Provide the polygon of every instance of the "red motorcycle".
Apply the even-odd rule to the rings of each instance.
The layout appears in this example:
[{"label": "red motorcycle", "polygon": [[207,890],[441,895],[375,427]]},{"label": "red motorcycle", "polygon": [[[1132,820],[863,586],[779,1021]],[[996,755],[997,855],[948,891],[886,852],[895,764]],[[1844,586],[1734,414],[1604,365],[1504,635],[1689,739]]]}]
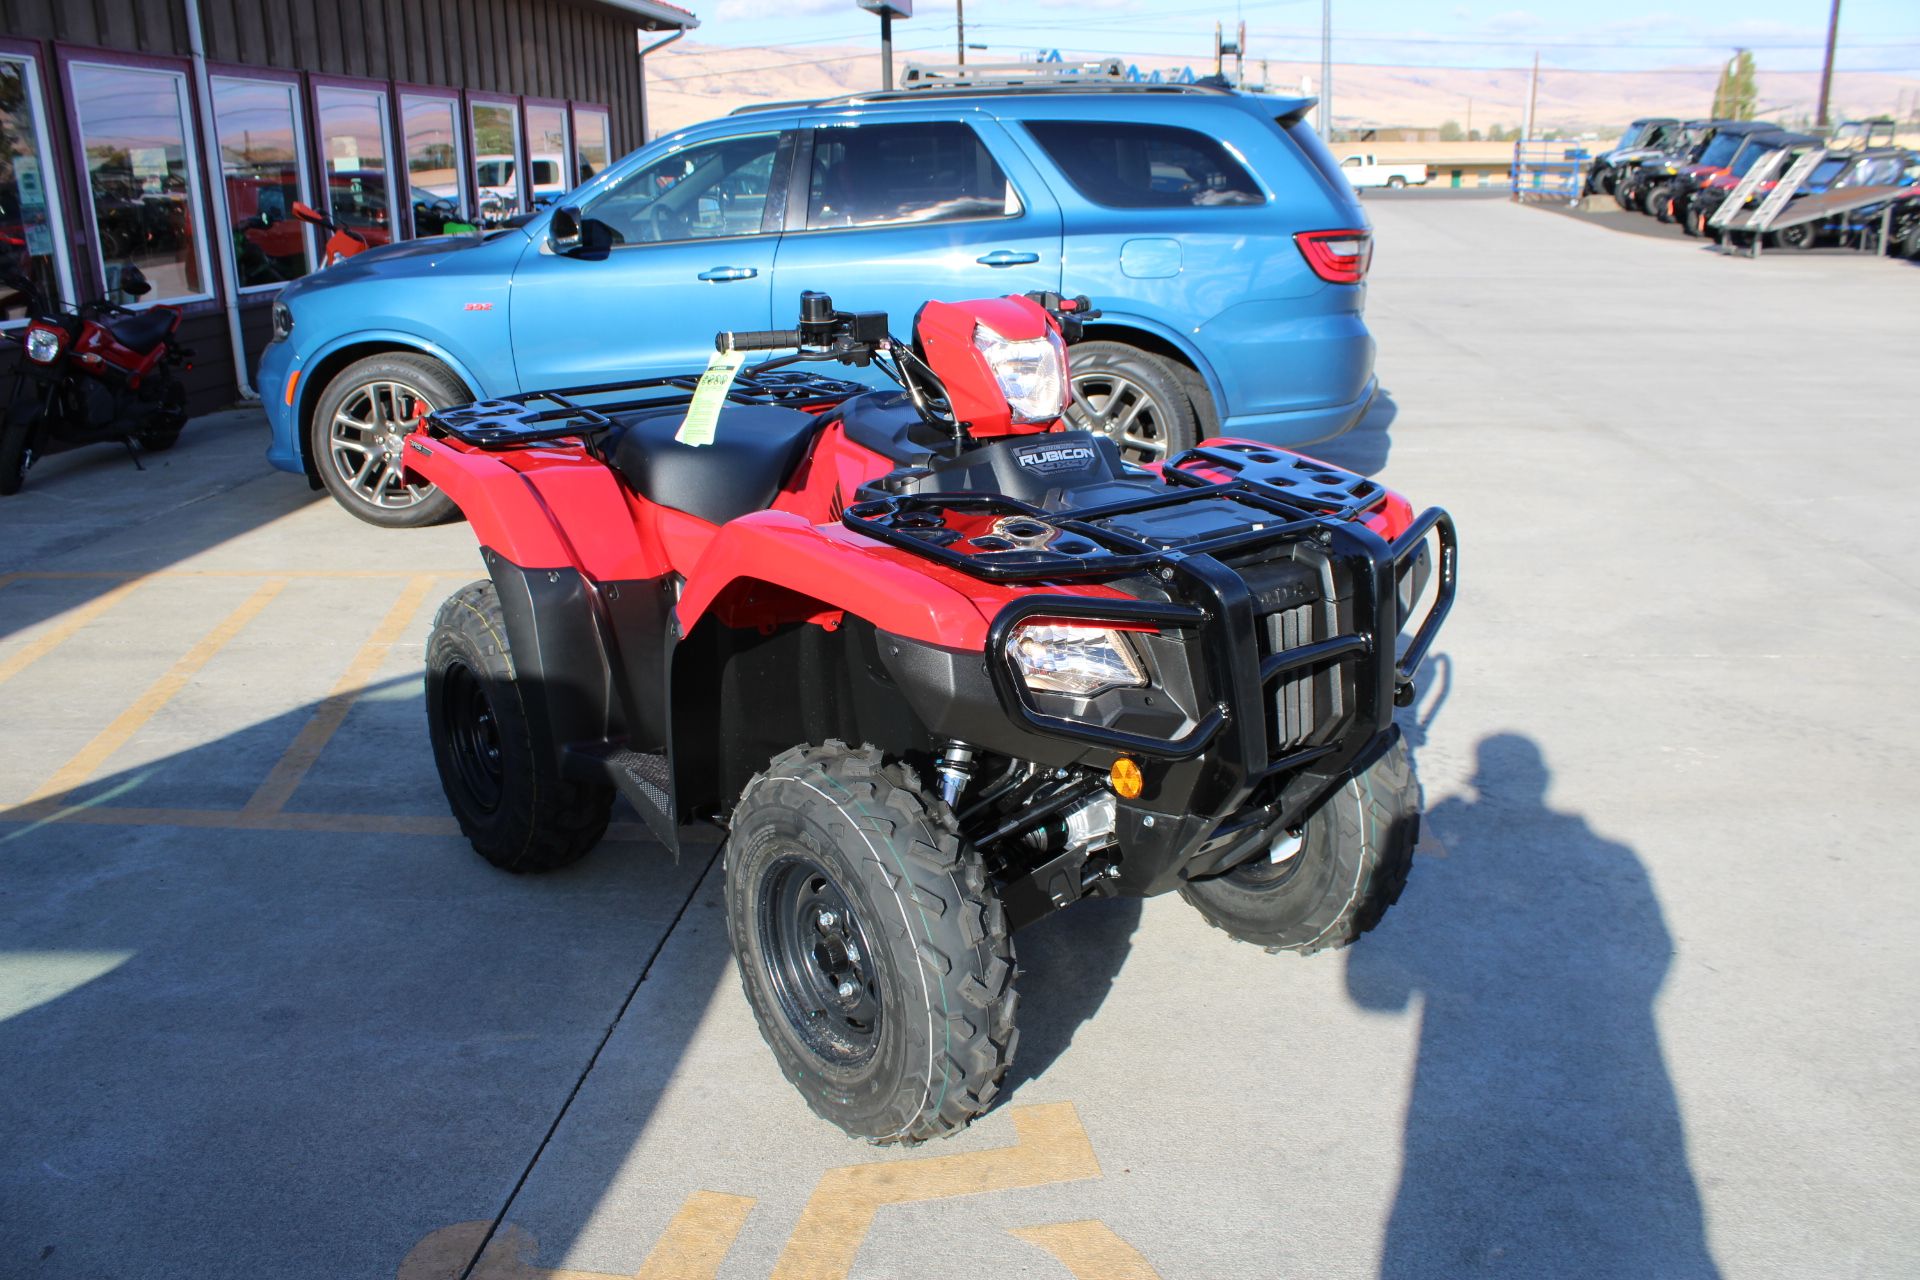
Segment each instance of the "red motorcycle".
[{"label": "red motorcycle", "polygon": [[[1359,475],[1256,441],[1215,438],[1153,466],[1128,465],[1108,438],[1068,426],[1068,354],[1087,301],[1044,294],[922,306],[907,342],[889,336],[885,314],[836,311],[825,294],[805,294],[794,330],[724,334],[704,375],[522,395],[438,412],[404,439],[404,467],[440,487],[468,515],[490,577],[459,590],[442,606],[426,650],[427,725],[449,805],[478,853],[516,873],[564,867],[601,839],[615,795],[625,795],[670,849],[692,823],[723,828],[726,913],[746,995],[781,1068],[817,1113],[874,1142],[913,1142],[953,1132],[991,1105],[1017,1041],[1013,930],[1086,898],[1180,892],[1208,922],[1255,946],[1308,953],[1349,944],[1377,923],[1406,883],[1419,822],[1419,793],[1394,718],[1455,596],[1454,524]],[[889,393],[782,367],[804,358],[880,368],[902,388]],[[742,371],[740,351],[797,350]]]},{"label": "red motorcycle", "polygon": [[[23,347],[0,423],[0,496],[17,494],[34,462],[54,440],[76,445],[120,441],[141,470],[138,450],[157,452],[173,447],[186,421],[186,392],[176,373],[193,354],[179,346],[175,337],[183,314],[177,306],[155,305],[139,310],[95,300],[71,309],[47,297],[27,275],[16,272],[0,276],[0,282],[24,297],[30,322],[11,338]],[[136,299],[152,290],[139,268],[129,265],[120,270],[118,291]]]}]

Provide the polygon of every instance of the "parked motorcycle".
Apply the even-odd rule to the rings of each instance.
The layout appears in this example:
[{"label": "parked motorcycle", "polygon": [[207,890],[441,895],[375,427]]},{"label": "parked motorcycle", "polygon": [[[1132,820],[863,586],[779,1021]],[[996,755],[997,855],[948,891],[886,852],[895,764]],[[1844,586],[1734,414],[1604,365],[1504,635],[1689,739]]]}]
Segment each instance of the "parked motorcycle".
[{"label": "parked motorcycle", "polygon": [[[158,452],[173,447],[186,421],[186,389],[176,375],[193,354],[179,346],[175,337],[183,314],[178,307],[156,304],[140,311],[104,301],[89,301],[74,310],[46,296],[26,274],[15,271],[0,277],[7,287],[24,297],[30,323],[9,338],[23,347],[0,423],[0,497],[18,493],[33,463],[53,441],[80,444],[120,441],[140,469],[139,451]],[[120,270],[117,289],[126,296],[138,299],[151,291],[151,285],[131,263]]]}]

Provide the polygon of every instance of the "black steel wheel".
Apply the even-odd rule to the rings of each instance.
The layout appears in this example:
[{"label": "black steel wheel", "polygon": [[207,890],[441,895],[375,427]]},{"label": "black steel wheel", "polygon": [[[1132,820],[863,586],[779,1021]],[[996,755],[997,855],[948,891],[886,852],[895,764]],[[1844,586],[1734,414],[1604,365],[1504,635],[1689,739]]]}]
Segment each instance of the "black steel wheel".
[{"label": "black steel wheel", "polygon": [[1671,223],[1674,215],[1671,188],[1666,184],[1658,184],[1648,190],[1643,199],[1644,210],[1663,223]]},{"label": "black steel wheel", "polygon": [[491,864],[513,872],[547,871],[570,864],[590,851],[606,831],[613,801],[613,788],[576,783],[560,775],[558,752],[550,745],[535,742],[526,700],[544,695],[516,679],[497,591],[490,581],[477,581],[458,590],[440,608],[426,647],[425,701],[430,738],[437,769],[452,812],[474,849]]},{"label": "black steel wheel", "polygon": [[1624,177],[1616,182],[1612,195],[1619,207],[1627,211],[1638,211],[1640,207],[1641,185],[1629,178]]},{"label": "black steel wheel", "polygon": [[956,1132],[988,1108],[998,1092],[1015,1048],[1014,954],[1006,918],[977,851],[963,844],[947,806],[927,796],[904,766],[886,761],[876,749],[830,742],[783,752],[746,785],[731,815],[725,860],[727,918],[741,983],[762,1034],[787,1078],[815,1112],[850,1134],[878,1143],[912,1143]]},{"label": "black steel wheel", "polygon": [[409,353],[389,352],[365,358],[350,365],[330,382],[317,400],[309,428],[309,450],[322,483],[341,506],[364,521],[387,528],[418,527],[442,522],[458,513],[449,499],[429,483],[405,476],[402,465],[404,439],[428,413],[474,398],[440,362]]},{"label": "black steel wheel", "polygon": [[1797,251],[1805,251],[1813,249],[1819,239],[1815,224],[1810,222],[1799,224],[1782,229],[1775,234],[1776,243],[1780,247]]},{"label": "black steel wheel", "polygon": [[1123,343],[1108,341],[1082,341],[1069,349],[1072,401],[1065,416],[1071,426],[1107,435],[1129,462],[1157,462],[1192,447],[1196,441],[1196,414],[1178,370],[1166,359]]},{"label": "black steel wheel", "polygon": [[1403,891],[1419,833],[1419,791],[1404,744],[1398,742],[1372,766],[1344,786],[1307,819],[1304,829],[1276,842],[1272,851],[1217,876],[1187,883],[1180,893],[1208,922],[1237,939],[1277,951],[1313,952],[1346,946],[1376,925]]}]

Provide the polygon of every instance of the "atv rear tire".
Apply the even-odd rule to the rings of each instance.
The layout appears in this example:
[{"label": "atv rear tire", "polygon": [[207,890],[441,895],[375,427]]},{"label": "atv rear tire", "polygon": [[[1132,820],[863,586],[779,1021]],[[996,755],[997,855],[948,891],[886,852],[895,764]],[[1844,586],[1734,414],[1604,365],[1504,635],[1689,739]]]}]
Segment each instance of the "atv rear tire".
[{"label": "atv rear tire", "polygon": [[1298,853],[1276,865],[1264,856],[1209,879],[1189,882],[1180,891],[1208,922],[1237,939],[1277,951],[1313,952],[1347,945],[1376,925],[1404,888],[1418,836],[1419,791],[1404,743],[1397,743],[1365,772],[1347,783],[1307,821]]},{"label": "atv rear tire", "polygon": [[516,678],[500,604],[493,583],[482,579],[460,589],[441,606],[427,645],[425,702],[435,760],[448,801],[464,835],[489,863],[515,873],[553,870],[575,862],[593,848],[607,829],[614,790],[563,780],[555,753],[534,743],[526,707],[526,692]]},{"label": "atv rear tire", "polygon": [[733,813],[725,855],[725,891],[730,935],[745,995],[783,1072],[816,1113],[851,1134],[878,1143],[912,1143],[957,1132],[989,1108],[1015,1052],[1014,952],[1006,919],[977,852],[962,843],[949,809],[924,794],[915,778],[872,748],[830,743],[788,750],[748,783]]}]

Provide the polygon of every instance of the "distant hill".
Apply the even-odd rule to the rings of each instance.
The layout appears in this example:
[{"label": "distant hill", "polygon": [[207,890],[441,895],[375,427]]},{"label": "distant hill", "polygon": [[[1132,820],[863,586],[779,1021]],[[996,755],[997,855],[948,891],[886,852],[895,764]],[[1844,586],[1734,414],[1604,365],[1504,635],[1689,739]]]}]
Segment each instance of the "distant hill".
[{"label": "distant hill", "polygon": [[[747,103],[826,97],[879,87],[879,57],[875,47],[802,45],[741,48],[681,42],[647,59],[650,128],[656,134],[715,117]],[[1411,67],[1336,66],[1334,83],[1335,109],[1341,125],[1436,127],[1448,119],[1477,128],[1517,128],[1525,112],[1528,69],[1473,71]],[[1607,132],[1640,115],[1705,115],[1710,107],[1718,67],[1694,71],[1615,74],[1541,69],[1537,115],[1542,128]],[[1834,119],[1893,111],[1903,102],[1920,102],[1920,76],[1838,71],[1833,86]],[[1759,100],[1766,118],[1793,122],[1812,115],[1818,89],[1816,73],[1769,72],[1762,63],[1758,76]],[[1264,71],[1275,92],[1298,92],[1304,76],[1318,81],[1318,63],[1271,61]],[[1143,70],[1177,70],[1186,59],[1134,59]],[[946,54],[895,55],[897,69],[911,59],[946,58]],[[1248,64],[1250,79],[1261,74],[1259,64]]]}]

